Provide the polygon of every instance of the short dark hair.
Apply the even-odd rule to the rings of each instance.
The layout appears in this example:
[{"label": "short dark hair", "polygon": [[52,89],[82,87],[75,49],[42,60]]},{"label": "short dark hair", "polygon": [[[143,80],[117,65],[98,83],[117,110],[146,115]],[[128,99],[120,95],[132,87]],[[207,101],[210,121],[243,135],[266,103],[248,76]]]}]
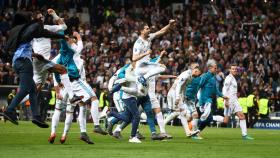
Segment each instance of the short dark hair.
[{"label": "short dark hair", "polygon": [[237,63],[232,63],[231,62],[230,67],[234,66],[238,66]]},{"label": "short dark hair", "polygon": [[144,26],[148,26],[148,23],[144,22],[141,22],[138,27],[138,31],[140,35],[141,31],[146,27]]}]

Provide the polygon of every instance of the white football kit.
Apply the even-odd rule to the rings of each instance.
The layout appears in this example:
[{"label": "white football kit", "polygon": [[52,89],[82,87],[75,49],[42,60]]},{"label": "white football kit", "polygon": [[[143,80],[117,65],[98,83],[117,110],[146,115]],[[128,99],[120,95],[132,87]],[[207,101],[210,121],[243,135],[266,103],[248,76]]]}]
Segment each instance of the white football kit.
[{"label": "white football kit", "polygon": [[222,91],[223,95],[229,97],[229,102],[228,100],[229,106],[229,107],[224,106],[224,116],[231,116],[231,114],[234,114],[238,112],[242,112],[242,108],[239,103],[238,101],[237,92],[237,82],[235,78],[232,74],[229,74],[225,79]]}]

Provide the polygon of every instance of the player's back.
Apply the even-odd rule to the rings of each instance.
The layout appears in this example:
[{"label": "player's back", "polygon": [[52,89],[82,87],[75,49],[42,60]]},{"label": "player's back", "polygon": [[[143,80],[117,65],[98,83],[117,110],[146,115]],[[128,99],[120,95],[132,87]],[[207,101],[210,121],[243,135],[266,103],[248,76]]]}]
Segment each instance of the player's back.
[{"label": "player's back", "polygon": [[[50,58],[51,46],[51,40],[50,38],[46,38],[42,37],[43,38],[34,38],[32,42],[32,47],[35,53],[42,55],[45,59],[49,59]],[[44,29],[46,29],[52,32],[57,32],[61,30],[62,28],[62,26],[58,25],[44,25]]]}]

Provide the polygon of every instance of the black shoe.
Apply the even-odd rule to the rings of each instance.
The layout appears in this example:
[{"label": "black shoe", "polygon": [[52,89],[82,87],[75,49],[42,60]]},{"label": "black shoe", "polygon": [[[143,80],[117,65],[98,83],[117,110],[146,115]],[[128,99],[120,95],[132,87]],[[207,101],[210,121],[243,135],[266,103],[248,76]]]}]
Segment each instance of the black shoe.
[{"label": "black shoe", "polygon": [[94,142],[92,142],[87,134],[88,133],[82,132],[80,137],[80,141],[81,140],[89,144],[94,144]]},{"label": "black shoe", "polygon": [[78,96],[74,95],[72,98],[71,100],[70,98],[70,103],[72,104],[76,104],[82,100],[83,98],[83,96]]},{"label": "black shoe", "polygon": [[32,123],[36,124],[38,127],[43,128],[47,128],[50,126],[48,124],[44,122],[40,116],[36,116],[32,119]]},{"label": "black shoe", "polygon": [[0,116],[3,116],[4,118],[5,123],[6,121],[7,120],[8,120],[13,123],[13,124],[18,125],[17,118],[16,114],[12,112],[5,111],[2,113],[0,113]]},{"label": "black shoe", "polygon": [[113,124],[110,122],[108,122],[107,126],[107,130],[108,134],[112,136],[113,134],[112,130],[113,132]]},{"label": "black shoe", "polygon": [[136,137],[141,140],[144,140],[146,138],[139,132],[137,132]]},{"label": "black shoe", "polygon": [[99,126],[95,126],[93,131],[94,133],[98,133],[102,135],[105,135],[109,134],[105,131],[98,125]]},{"label": "black shoe", "polygon": [[162,139],[166,138],[161,135],[160,134],[152,133],[151,139],[154,140],[164,140]]},{"label": "black shoe", "polygon": [[122,136],[120,132],[118,131],[116,132],[114,132],[112,136],[116,138],[117,139],[122,139]]},{"label": "black shoe", "polygon": [[159,134],[163,137],[165,138],[163,139],[172,139],[174,138],[170,135],[166,133],[163,133]]}]

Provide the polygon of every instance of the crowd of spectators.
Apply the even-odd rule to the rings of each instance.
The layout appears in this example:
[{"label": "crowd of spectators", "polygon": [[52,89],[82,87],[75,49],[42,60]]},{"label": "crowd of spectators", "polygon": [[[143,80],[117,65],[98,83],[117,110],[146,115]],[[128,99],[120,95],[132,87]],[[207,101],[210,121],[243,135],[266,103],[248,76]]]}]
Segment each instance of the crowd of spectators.
[{"label": "crowd of spectators", "polygon": [[[58,10],[68,26],[68,32],[75,30],[81,34],[83,39],[84,49],[82,53],[82,57],[85,61],[85,65],[87,77],[87,81],[98,90],[106,88],[110,78],[116,70],[123,66],[126,59],[132,57],[132,49],[134,41],[137,39],[138,33],[137,27],[141,21],[147,22],[151,27],[152,32],[157,31],[168,23],[169,19],[177,19],[177,26],[167,34],[160,38],[153,41],[152,48],[153,52],[152,56],[156,56],[161,50],[165,49],[169,54],[163,58],[162,62],[167,66],[166,74],[170,74],[177,75],[186,70],[191,62],[198,62],[204,71],[206,71],[205,65],[207,61],[213,59],[217,61],[218,65],[218,70],[217,79],[221,86],[224,78],[228,73],[228,69],[231,63],[238,63],[240,75],[238,76],[239,96],[247,96],[254,93],[258,98],[269,98],[270,102],[271,108],[275,110],[280,110],[279,100],[280,94],[280,3],[275,0],[268,0],[268,2],[257,0],[235,0],[231,1],[223,0],[213,2],[209,1],[199,2],[195,0],[184,1],[183,5],[174,9],[171,5],[163,6],[159,0],[151,0],[135,1],[135,5],[123,0],[112,3],[101,4],[107,1],[96,3],[93,1],[86,2],[81,0],[68,0],[63,5],[65,10]],[[0,18],[0,84],[18,84],[18,78],[12,70],[11,63],[12,53],[6,52],[3,49],[7,40],[7,33],[10,28],[12,13],[6,11],[8,10],[3,8]],[[172,80],[164,80],[162,81],[157,81],[156,90],[161,102],[162,106],[166,106],[166,95],[173,82]],[[91,17],[89,23],[81,23],[80,18],[74,13],[72,17],[69,17],[68,8],[75,8],[79,12],[84,6],[88,6],[88,13]],[[53,42],[51,54],[53,58],[59,51],[59,43]],[[25,9],[28,10],[35,10],[39,8],[47,8],[47,6],[40,6],[33,0],[28,3],[34,3],[33,7]],[[46,18],[47,22],[52,20]],[[58,3],[54,1],[48,0],[51,2]]]}]

